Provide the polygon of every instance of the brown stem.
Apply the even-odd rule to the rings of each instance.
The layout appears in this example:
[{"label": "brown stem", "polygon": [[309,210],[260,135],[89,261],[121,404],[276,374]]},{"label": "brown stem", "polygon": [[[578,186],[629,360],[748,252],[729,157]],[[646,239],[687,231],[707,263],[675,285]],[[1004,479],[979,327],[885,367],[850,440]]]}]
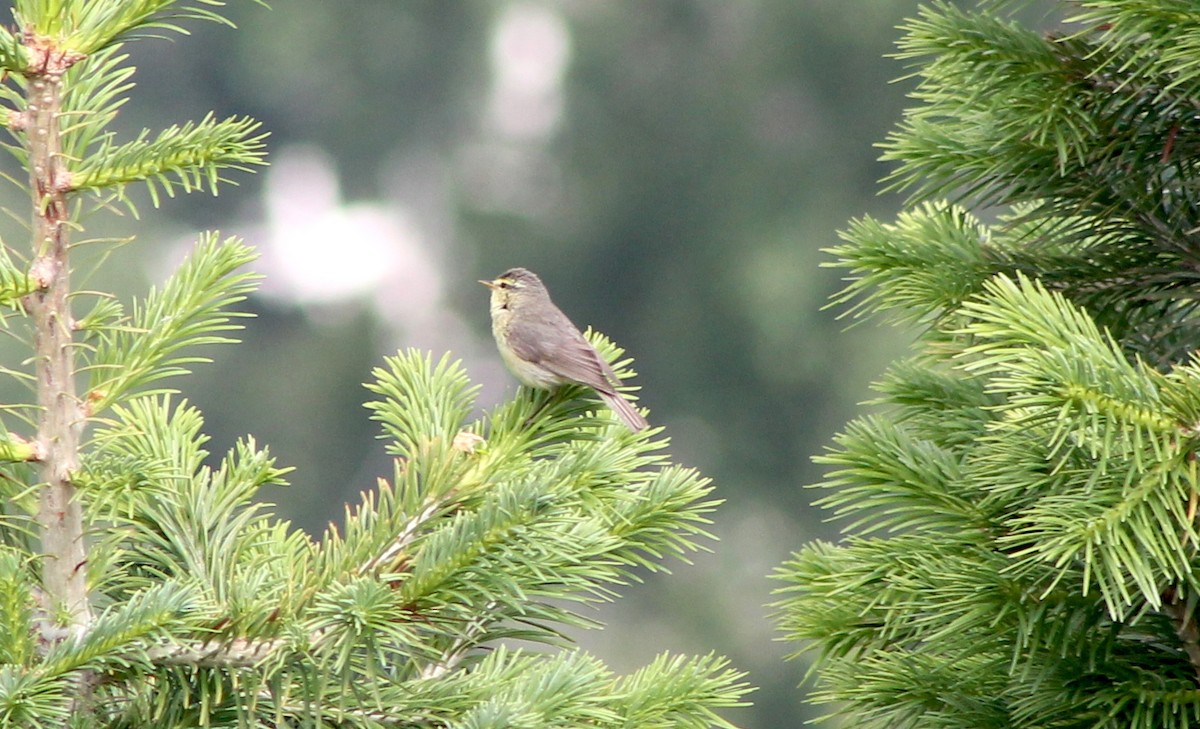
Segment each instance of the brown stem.
[{"label": "brown stem", "polygon": [[1170,588],[1164,592],[1163,610],[1171,618],[1186,654],[1193,668],[1198,684],[1200,684],[1200,628],[1197,624],[1195,614],[1189,605],[1187,600],[1180,597],[1174,589]]},{"label": "brown stem", "polygon": [[54,610],[61,611],[72,631],[83,632],[91,621],[85,577],[87,556],[83,535],[82,511],[72,479],[79,467],[79,444],[85,416],[75,390],[74,356],[69,298],[67,175],[61,152],[60,118],[63,74],[71,61],[43,40],[26,38],[38,61],[29,77],[26,133],[28,142],[33,211],[32,223],[34,254],[31,274],[41,287],[27,299],[35,330],[35,374],[39,410],[38,443],[44,455],[38,519],[41,529],[43,586]]}]

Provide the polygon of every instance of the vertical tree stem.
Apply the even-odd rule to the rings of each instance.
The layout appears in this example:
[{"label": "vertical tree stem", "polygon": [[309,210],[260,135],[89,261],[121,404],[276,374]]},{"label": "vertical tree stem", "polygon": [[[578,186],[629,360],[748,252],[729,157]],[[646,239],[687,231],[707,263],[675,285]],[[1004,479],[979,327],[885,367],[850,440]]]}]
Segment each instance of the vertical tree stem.
[{"label": "vertical tree stem", "polygon": [[1192,665],[1196,680],[1200,685],[1200,629],[1197,625],[1194,612],[1186,599],[1181,599],[1174,587],[1165,590],[1163,605],[1164,612],[1172,619],[1184,651]]},{"label": "vertical tree stem", "polygon": [[45,62],[40,71],[29,78],[26,126],[33,207],[33,235],[34,257],[31,273],[41,287],[28,301],[35,328],[36,383],[40,413],[38,440],[44,454],[39,511],[43,556],[43,586],[54,610],[61,610],[74,631],[83,631],[91,620],[86,584],[86,549],[83,537],[82,511],[72,479],[79,467],[79,442],[85,415],[76,394],[72,332],[73,322],[69,310],[68,219],[66,172],[61,154],[60,123],[62,80],[66,64],[52,49],[43,49]]}]

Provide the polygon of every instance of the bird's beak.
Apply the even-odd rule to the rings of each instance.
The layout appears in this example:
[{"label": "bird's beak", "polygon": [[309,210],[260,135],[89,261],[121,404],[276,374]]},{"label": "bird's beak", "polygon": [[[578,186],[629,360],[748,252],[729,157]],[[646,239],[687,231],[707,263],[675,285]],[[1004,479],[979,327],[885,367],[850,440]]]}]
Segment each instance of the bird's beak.
[{"label": "bird's beak", "polygon": [[493,290],[498,288],[498,285],[494,281],[482,280],[478,281],[485,286]]}]

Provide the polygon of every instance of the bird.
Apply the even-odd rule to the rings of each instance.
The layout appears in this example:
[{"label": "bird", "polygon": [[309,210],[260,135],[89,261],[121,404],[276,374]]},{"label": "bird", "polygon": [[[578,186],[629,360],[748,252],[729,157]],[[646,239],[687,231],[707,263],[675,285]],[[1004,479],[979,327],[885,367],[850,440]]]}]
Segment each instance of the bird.
[{"label": "bird", "polygon": [[612,368],[572,322],[554,303],[540,277],[527,269],[516,266],[492,280],[479,280],[491,290],[490,307],[493,333],[501,356],[509,370],[523,385],[544,390],[552,390],[564,384],[580,384],[591,388],[634,433],[649,427],[646,418],[616,390],[619,380]]}]

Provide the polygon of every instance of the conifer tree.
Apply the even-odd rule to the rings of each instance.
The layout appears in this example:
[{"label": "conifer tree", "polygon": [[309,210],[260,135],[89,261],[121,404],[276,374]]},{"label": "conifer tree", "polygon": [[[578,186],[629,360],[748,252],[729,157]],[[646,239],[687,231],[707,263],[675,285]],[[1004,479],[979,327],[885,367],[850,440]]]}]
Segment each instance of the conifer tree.
[{"label": "conifer tree", "polygon": [[[229,341],[256,277],[242,270],[254,252],[238,239],[202,233],[188,258],[164,284],[128,305],[107,294],[71,290],[72,254],[90,215],[132,203],[127,191],[139,186],[156,204],[178,193],[223,187],[229,175],[264,163],[266,135],[252,119],[210,117],[121,142],[109,127],[133,83],[124,43],[158,36],[193,21],[224,21],[218,0],[15,0],[12,26],[0,28],[1,91],[11,151],[28,178],[12,180],[28,193],[31,247],[10,236],[0,245],[0,324],[29,349],[0,372],[30,386],[30,403],[6,403],[0,418],[0,726],[21,728],[366,727],[730,726],[716,711],[739,704],[747,687],[722,658],[665,656],[623,677],[569,645],[562,628],[589,623],[571,607],[610,598],[623,582],[695,548],[714,504],[706,478],[671,463],[656,432],[633,434],[579,391],[525,392],[472,421],[474,388],[457,362],[410,350],[389,358],[375,371],[368,405],[396,457],[394,470],[318,540],[288,526],[254,497],[286,476],[266,450],[247,437],[220,460],[209,461],[200,412],[170,392],[168,380],[199,360],[195,346]],[[602,352],[618,361],[621,351],[595,335]]]},{"label": "conifer tree", "polygon": [[1200,431],[1200,72],[1200,5],[1190,0],[1082,0],[1057,4],[1064,17],[1054,32],[1040,32],[1013,20],[1014,3],[983,2],[968,10],[945,1],[927,4],[904,25],[898,55],[915,67],[914,104],[883,147],[893,186],[911,192],[910,205],[894,221],[854,220],[832,252],[850,282],[835,303],[915,327],[915,354],[891,367],[876,385],[881,409],[852,421],[818,460],[830,468],[818,503],[847,525],[844,541],[807,545],[781,568],[781,626],[815,661],[815,701],[831,703],[857,727],[1200,727],[1200,537],[1197,526]]}]

